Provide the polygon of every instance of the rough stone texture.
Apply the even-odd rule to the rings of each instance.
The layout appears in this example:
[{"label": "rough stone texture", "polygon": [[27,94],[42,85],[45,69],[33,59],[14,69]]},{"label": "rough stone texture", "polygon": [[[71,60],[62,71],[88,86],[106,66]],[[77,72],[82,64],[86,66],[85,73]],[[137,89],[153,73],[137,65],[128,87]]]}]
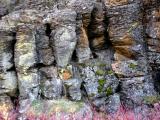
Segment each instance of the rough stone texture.
[{"label": "rough stone texture", "polygon": [[[68,10],[64,10],[62,11],[58,11],[57,14],[52,16],[54,19],[54,17],[56,18],[55,20],[59,22],[59,24],[56,28],[53,28],[51,35],[53,40],[52,40],[53,42],[55,54],[56,60],[58,66],[65,67],[70,61],[74,50],[77,42],[76,33],[76,12],[74,11]],[[55,27],[54,24],[51,26],[54,26]]]},{"label": "rough stone texture", "polygon": [[[1,95],[0,100],[0,107],[1,119],[8,119],[8,117],[13,109],[14,108],[11,100],[9,96],[3,95]],[[11,117],[14,118],[14,117],[15,116]]]},{"label": "rough stone texture", "polygon": [[43,97],[50,99],[56,98],[54,99],[61,98],[62,90],[62,80],[58,79],[58,75],[57,70],[55,67],[51,66],[52,67],[44,67],[40,68],[40,86],[39,90],[40,88],[40,93],[41,93]]},{"label": "rough stone texture", "polygon": [[69,96],[71,100],[78,100],[76,101],[81,100],[81,96],[82,97],[80,88],[81,86],[81,81],[78,79],[70,79],[66,81],[64,81],[65,88],[67,92],[68,91]]},{"label": "rough stone texture", "polygon": [[[28,104],[28,107],[24,109],[26,110],[21,111],[21,114],[20,119],[24,120],[28,118],[29,120],[30,116],[34,116],[35,117],[31,119],[33,119],[42,118],[58,120],[59,119],[70,119],[70,117],[73,117],[78,120],[84,119],[91,120],[93,115],[90,107],[86,104],[82,102],[74,102],[63,99],[59,99],[58,101],[56,100],[48,100],[44,101],[36,100],[32,102],[26,101],[22,102],[22,104]],[[45,117],[43,116],[40,117],[41,114],[45,115]]]},{"label": "rough stone texture", "polygon": [[106,111],[110,113],[114,113],[115,112],[119,109],[121,104],[120,101],[120,96],[117,94],[115,94],[111,96],[110,97],[107,102],[107,104]]},{"label": "rough stone texture", "polygon": [[156,93],[154,89],[152,78],[151,76],[142,76],[144,77],[139,77],[127,78],[123,78],[121,79],[122,83],[122,90],[121,92],[122,96],[121,100],[122,98],[124,102],[124,104],[130,104],[127,106],[133,107],[135,105],[141,105],[143,102],[144,97],[148,96],[152,96],[157,94]]},{"label": "rough stone texture", "polygon": [[[101,111],[109,113],[113,113],[117,112],[122,103],[127,107],[138,111],[142,107],[142,112],[146,112],[141,105],[144,104],[146,110],[151,107],[144,102],[144,98],[159,95],[160,85],[160,28],[160,4],[159,0],[1,0],[0,3],[0,107],[2,102],[8,101],[11,105],[15,98],[19,98],[20,108],[17,110],[21,113],[21,117],[25,120],[27,108],[35,116],[37,111],[34,111],[34,107],[41,107],[39,116],[45,109],[45,105],[50,106],[54,112],[57,110],[61,115],[62,110],[69,118],[70,106],[74,111],[77,106],[82,105],[82,111],[78,108],[78,114],[83,118],[86,111],[90,111],[89,116],[93,116],[89,104]],[[56,103],[57,107],[51,107]],[[62,105],[66,105],[65,109]]]}]

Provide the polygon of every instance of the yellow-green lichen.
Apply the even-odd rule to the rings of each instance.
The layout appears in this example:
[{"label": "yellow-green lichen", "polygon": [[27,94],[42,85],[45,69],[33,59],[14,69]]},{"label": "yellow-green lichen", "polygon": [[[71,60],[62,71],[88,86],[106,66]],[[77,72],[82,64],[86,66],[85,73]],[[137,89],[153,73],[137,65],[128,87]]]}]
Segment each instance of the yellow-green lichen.
[{"label": "yellow-green lichen", "polygon": [[106,95],[108,96],[112,94],[113,92],[111,87],[108,87],[106,90]]},{"label": "yellow-green lichen", "polygon": [[84,68],[86,67],[86,64],[84,63],[79,63],[78,65]]},{"label": "yellow-green lichen", "polygon": [[103,91],[103,86],[98,86],[98,93],[102,93]]},{"label": "yellow-green lichen", "polygon": [[107,71],[107,74],[110,75],[114,73],[112,70]]},{"label": "yellow-green lichen", "polygon": [[133,63],[130,63],[129,66],[129,68],[134,69],[138,68],[137,67],[137,65]]},{"label": "yellow-green lichen", "polygon": [[144,103],[148,104],[152,104],[156,103],[160,101],[160,95],[156,95],[154,96],[148,96],[144,97],[143,102],[144,100]]},{"label": "yellow-green lichen", "polygon": [[104,63],[99,63],[99,65],[97,66],[101,67],[105,67],[107,65]]},{"label": "yellow-green lichen", "polygon": [[102,93],[103,92],[103,88],[106,81],[105,79],[99,79],[98,82],[99,86],[98,87],[98,93]]},{"label": "yellow-green lichen", "polygon": [[99,79],[98,82],[100,86],[104,86],[104,85],[106,81],[105,79]]},{"label": "yellow-green lichen", "polygon": [[97,70],[96,73],[96,75],[103,76],[105,73],[105,71],[101,70]]}]

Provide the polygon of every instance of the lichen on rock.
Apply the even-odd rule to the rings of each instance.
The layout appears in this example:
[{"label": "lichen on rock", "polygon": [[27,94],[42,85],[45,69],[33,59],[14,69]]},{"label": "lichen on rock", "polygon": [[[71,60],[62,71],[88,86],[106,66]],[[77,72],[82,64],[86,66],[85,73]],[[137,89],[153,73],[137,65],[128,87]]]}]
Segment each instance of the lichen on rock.
[{"label": "lichen on rock", "polygon": [[[98,111],[110,114],[117,113],[122,104],[133,111],[136,111],[142,108],[143,114],[143,104],[148,111],[152,107],[149,107],[159,101],[160,81],[159,83],[160,69],[160,7],[160,2],[157,0],[1,0],[0,3],[0,107],[8,114],[10,110],[15,108],[16,112],[19,111],[16,119],[20,119],[25,120],[28,115],[40,119],[39,117],[52,114],[52,119],[56,120],[59,116],[63,115],[68,118],[73,115],[77,119],[82,119],[88,115],[87,120],[92,120],[94,111],[93,112],[92,107]],[[16,110],[17,105],[14,99],[18,99],[19,106]],[[6,119],[5,113],[4,117]]]}]

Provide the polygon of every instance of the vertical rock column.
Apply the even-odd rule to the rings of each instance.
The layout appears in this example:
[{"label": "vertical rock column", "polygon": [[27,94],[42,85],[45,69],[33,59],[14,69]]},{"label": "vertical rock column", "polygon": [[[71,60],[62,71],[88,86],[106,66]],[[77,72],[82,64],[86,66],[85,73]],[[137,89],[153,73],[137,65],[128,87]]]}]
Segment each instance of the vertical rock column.
[{"label": "vertical rock column", "polygon": [[9,31],[5,31],[1,30],[0,33],[0,109],[1,117],[4,117],[2,118],[7,119],[8,116],[10,111],[13,110],[13,105],[10,97],[16,97],[17,87],[17,81],[16,72],[14,68],[14,63],[13,59],[14,53],[13,55],[14,44],[15,40],[14,35],[13,33]]},{"label": "vertical rock column", "polygon": [[[77,32],[78,40],[77,47],[76,51],[78,59],[78,63],[79,61],[80,63],[86,60],[89,60],[92,56],[92,55],[89,45],[89,41],[87,31],[88,31],[87,29],[91,19],[91,13],[89,13],[84,15],[80,14],[78,15],[77,20],[78,21],[77,24]],[[83,18],[83,22],[82,20]]]},{"label": "vertical rock column", "polygon": [[150,7],[147,3],[145,7],[146,11],[146,32],[147,38],[146,38],[148,46],[148,51],[147,51],[149,63],[152,69],[153,76],[155,76],[155,85],[158,89],[159,90],[160,90],[160,86],[159,82],[160,83],[158,75],[160,75],[160,6],[159,8],[160,4],[158,3],[153,4],[154,7]]},{"label": "vertical rock column", "polygon": [[94,7],[93,11],[92,12],[91,20],[90,24],[88,28],[88,33],[90,45],[91,49],[96,50],[101,50],[107,47],[105,46],[107,45],[106,42],[107,41],[105,37],[106,37],[105,34],[105,30],[106,32],[105,27],[106,27],[105,24],[105,17],[102,4],[103,3],[97,2]]},{"label": "vertical rock column", "polygon": [[93,9],[95,1],[95,0],[72,0],[68,2],[67,7],[74,9],[77,13],[77,20],[76,18],[77,26],[76,30],[77,38],[77,45],[76,50],[78,61],[79,62],[81,63],[92,58],[92,54],[89,44],[88,31],[88,27],[91,21],[91,13]]},{"label": "vertical rock column", "polygon": [[37,62],[36,46],[35,35],[35,29],[33,25],[26,24],[24,25],[18,26],[17,35],[16,37],[17,41],[15,46],[15,50],[14,52],[15,56],[14,61],[15,59],[15,64],[17,72],[18,78],[20,97],[20,99],[28,99],[33,100],[37,98],[38,94],[38,87],[39,83],[38,80],[39,78],[37,68],[35,68],[35,66]]},{"label": "vertical rock column", "polygon": [[14,34],[12,32],[6,31],[0,31],[0,37],[1,35],[0,40],[0,94],[10,94],[8,95],[14,96],[16,91],[17,86],[17,82],[16,73],[14,67],[14,59],[13,61],[14,54],[13,54],[15,38],[14,39]]},{"label": "vertical rock column", "polygon": [[51,34],[51,38],[53,45],[54,52],[57,65],[57,66],[62,67],[66,67],[68,63],[69,64],[74,50],[77,43],[76,32],[76,12],[72,10],[68,9],[63,9],[65,10],[57,11],[52,15],[51,16],[52,21],[50,21],[51,23],[51,27],[52,31]]},{"label": "vertical rock column", "polygon": [[71,61],[72,55],[76,47],[77,42],[76,29],[76,17],[77,15],[75,11],[70,9],[64,9],[60,10],[57,10],[55,13],[48,16],[48,20],[50,19],[52,21],[47,21],[51,23],[51,31],[52,29],[51,36],[51,42],[53,43],[52,45],[54,52],[57,68],[58,72],[54,74],[59,76],[59,79],[58,79],[52,83],[54,86],[57,94],[58,95],[53,98],[60,98],[61,96],[62,89],[60,89],[63,81],[64,90],[63,91],[65,97],[69,97],[69,99],[76,100],[81,100],[81,90],[80,92],[81,81],[78,76],[74,76],[75,72],[78,72],[72,69]]},{"label": "vertical rock column", "polygon": [[154,87],[152,83],[152,77],[148,74],[148,70],[145,49],[144,32],[143,23],[142,25],[143,16],[143,12],[141,9],[143,6],[142,2],[138,0],[131,1],[127,0],[116,1],[112,0],[108,1],[109,0],[104,0],[104,2],[106,9],[106,15],[109,19],[109,27],[108,29],[110,40],[112,43],[115,50],[114,59],[115,57],[115,63],[111,65],[114,71],[118,76],[122,84],[121,97],[122,101],[130,107],[134,107],[136,105],[141,105],[145,96],[149,96],[154,94]]},{"label": "vertical rock column", "polygon": [[54,65],[54,60],[55,60],[51,43],[50,38],[50,32],[51,32],[49,24],[45,26],[43,25],[39,25],[36,29],[36,47],[38,58],[37,63],[37,68],[40,74],[39,75],[40,81],[39,89],[40,89],[39,93],[41,96],[41,98],[53,99],[60,98],[62,93],[62,81],[59,79],[58,78],[57,68]]}]

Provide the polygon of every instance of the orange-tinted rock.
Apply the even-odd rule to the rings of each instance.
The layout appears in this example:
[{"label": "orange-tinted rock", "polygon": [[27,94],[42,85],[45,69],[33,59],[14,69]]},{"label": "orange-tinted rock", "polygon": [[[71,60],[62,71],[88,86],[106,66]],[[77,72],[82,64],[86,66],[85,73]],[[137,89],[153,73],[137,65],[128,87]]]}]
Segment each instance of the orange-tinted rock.
[{"label": "orange-tinted rock", "polygon": [[114,46],[114,48],[116,52],[117,53],[122,55],[128,58],[133,59],[135,58],[135,53],[133,51],[130,46]]},{"label": "orange-tinted rock", "polygon": [[80,34],[80,38],[78,42],[78,46],[84,48],[89,47],[89,43],[88,38],[86,31],[84,27],[81,27]]},{"label": "orange-tinted rock", "polygon": [[108,6],[112,7],[121,5],[125,5],[129,3],[130,0],[105,0],[105,5]]},{"label": "orange-tinted rock", "polygon": [[91,13],[87,14],[82,14],[82,17],[83,27],[86,29],[90,23],[91,19]]},{"label": "orange-tinted rock", "polygon": [[114,57],[115,61],[122,61],[129,60],[132,59],[120,53],[116,52],[115,51]]},{"label": "orange-tinted rock", "polygon": [[121,46],[128,45],[129,46],[130,45],[131,46],[135,44],[134,38],[128,33],[127,32],[124,36],[120,37],[121,38],[116,37],[112,39],[111,40],[113,45],[116,46]]},{"label": "orange-tinted rock", "polygon": [[92,40],[91,46],[95,49],[103,49],[105,45],[105,37],[103,36],[99,36],[101,37],[97,37]]},{"label": "orange-tinted rock", "polygon": [[88,37],[85,29],[83,26],[83,24],[79,30],[79,33],[78,38],[76,51],[78,59],[79,63],[80,62],[90,59],[92,57],[91,52],[89,45]]}]

